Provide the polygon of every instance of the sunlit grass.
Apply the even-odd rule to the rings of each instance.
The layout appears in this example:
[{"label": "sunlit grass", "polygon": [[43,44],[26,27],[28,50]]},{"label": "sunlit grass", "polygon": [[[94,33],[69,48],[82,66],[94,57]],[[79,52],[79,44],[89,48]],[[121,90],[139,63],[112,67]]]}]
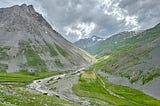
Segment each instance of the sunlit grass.
[{"label": "sunlit grass", "polygon": [[102,77],[98,76],[95,72],[86,72],[80,76],[79,83],[73,86],[73,90],[75,94],[85,97],[90,98],[90,99],[92,103],[96,103],[96,99],[98,101],[102,101],[97,105],[102,105],[101,103],[105,102],[105,103],[110,105],[113,106],[158,106],[160,105],[160,101],[153,98],[147,95],[142,92],[135,89],[134,89],[124,86],[112,84]]},{"label": "sunlit grass", "polygon": [[104,56],[96,60],[95,63],[97,63],[108,59],[112,56],[111,55],[108,55]]},{"label": "sunlit grass", "polygon": [[25,82],[23,83],[32,82],[34,80],[43,78],[48,77],[54,75],[62,74],[64,72],[60,71],[46,72],[30,72],[24,71],[12,73],[8,73],[3,71],[0,71],[0,82]]}]

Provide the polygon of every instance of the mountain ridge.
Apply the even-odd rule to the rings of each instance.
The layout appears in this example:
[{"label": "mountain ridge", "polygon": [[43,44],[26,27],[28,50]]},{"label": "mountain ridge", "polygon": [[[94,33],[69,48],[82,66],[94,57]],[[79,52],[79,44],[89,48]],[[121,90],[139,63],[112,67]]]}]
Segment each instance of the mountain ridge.
[{"label": "mountain ridge", "polygon": [[91,54],[94,55],[96,55],[100,53],[104,53],[102,52],[107,50],[109,55],[117,44],[118,42],[122,42],[124,40],[137,35],[138,33],[134,31],[123,31],[125,32],[121,32],[110,37],[109,37],[102,41],[97,43],[96,44],[89,47],[83,49],[85,50]]},{"label": "mountain ridge", "polygon": [[[125,86],[127,86],[138,89],[154,97],[159,99],[160,98],[159,87],[160,79],[160,71],[159,73],[160,65],[160,57],[159,59],[160,53],[160,24],[156,25],[152,28],[146,30],[124,40],[122,36],[121,39],[110,40],[102,43],[101,46],[96,46],[99,47],[103,47],[104,51],[101,51],[97,53],[97,59],[91,70],[97,70],[97,71],[101,76],[105,76],[107,80],[108,80],[115,84],[119,84]],[[115,45],[115,41],[117,42]],[[107,44],[109,45],[104,45]]]},{"label": "mountain ridge", "polygon": [[43,71],[47,70],[51,71],[56,70],[70,70],[79,68],[90,64],[93,62],[94,58],[84,51],[76,47],[71,43],[68,41],[57,32],[54,30],[52,28],[49,24],[43,17],[43,16],[35,11],[32,5],[26,6],[28,5],[24,4],[20,6],[18,6],[18,5],[6,8],[4,8],[0,9],[0,37],[1,53],[0,64],[2,65],[1,70],[8,70],[8,72],[12,72],[22,70],[38,71]]},{"label": "mountain ridge", "polygon": [[94,35],[94,36],[87,38],[81,39],[73,43],[75,44],[75,45],[83,49],[90,47],[98,43],[99,42],[100,42],[106,39],[103,39],[105,38],[99,37]]}]

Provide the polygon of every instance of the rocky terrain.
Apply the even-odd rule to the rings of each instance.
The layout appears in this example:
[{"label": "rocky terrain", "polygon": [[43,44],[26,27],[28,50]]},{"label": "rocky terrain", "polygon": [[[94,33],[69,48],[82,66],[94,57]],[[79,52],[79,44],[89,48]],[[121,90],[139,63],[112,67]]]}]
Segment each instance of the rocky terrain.
[{"label": "rocky terrain", "polygon": [[35,11],[32,5],[26,6],[28,5],[24,4],[20,6],[16,5],[12,7],[6,8],[1,8],[0,11],[0,70],[6,70],[9,72],[13,72],[22,70],[37,71],[43,71],[64,70],[72,70],[85,66],[90,65],[94,60],[94,58],[87,53],[80,49],[76,47],[71,43],[61,36],[59,33],[52,29],[52,28],[48,23],[43,17],[43,16]]}]

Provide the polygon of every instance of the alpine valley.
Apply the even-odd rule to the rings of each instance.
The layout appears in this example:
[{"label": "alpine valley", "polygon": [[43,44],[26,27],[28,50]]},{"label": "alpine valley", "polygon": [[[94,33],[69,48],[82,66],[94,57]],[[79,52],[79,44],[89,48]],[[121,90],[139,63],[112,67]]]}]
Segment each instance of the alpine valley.
[{"label": "alpine valley", "polygon": [[119,33],[105,39],[97,36],[93,36],[90,38],[81,39],[73,44],[65,39],[61,34],[55,31],[42,15],[35,11],[34,7],[31,5],[22,4],[6,8],[0,8],[0,106],[160,106],[160,91],[159,93],[160,85],[160,24],[157,25],[149,29],[141,31],[127,31]]}]

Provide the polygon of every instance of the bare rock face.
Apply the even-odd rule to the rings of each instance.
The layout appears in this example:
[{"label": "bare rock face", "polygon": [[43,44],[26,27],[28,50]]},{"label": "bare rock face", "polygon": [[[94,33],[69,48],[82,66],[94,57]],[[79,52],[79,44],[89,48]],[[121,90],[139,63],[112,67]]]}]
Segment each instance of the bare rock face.
[{"label": "bare rock face", "polygon": [[48,23],[42,16],[41,14],[37,13],[34,9],[32,5],[26,6],[28,5],[24,4],[20,6],[16,5],[12,7],[6,8],[1,8],[0,11],[0,67],[1,65],[0,70],[6,70],[9,72],[13,72],[22,70],[37,71],[41,71],[66,70],[70,70],[90,65],[94,60],[94,58],[82,50],[76,47],[71,43],[62,37],[59,33],[52,29],[52,28]]}]

